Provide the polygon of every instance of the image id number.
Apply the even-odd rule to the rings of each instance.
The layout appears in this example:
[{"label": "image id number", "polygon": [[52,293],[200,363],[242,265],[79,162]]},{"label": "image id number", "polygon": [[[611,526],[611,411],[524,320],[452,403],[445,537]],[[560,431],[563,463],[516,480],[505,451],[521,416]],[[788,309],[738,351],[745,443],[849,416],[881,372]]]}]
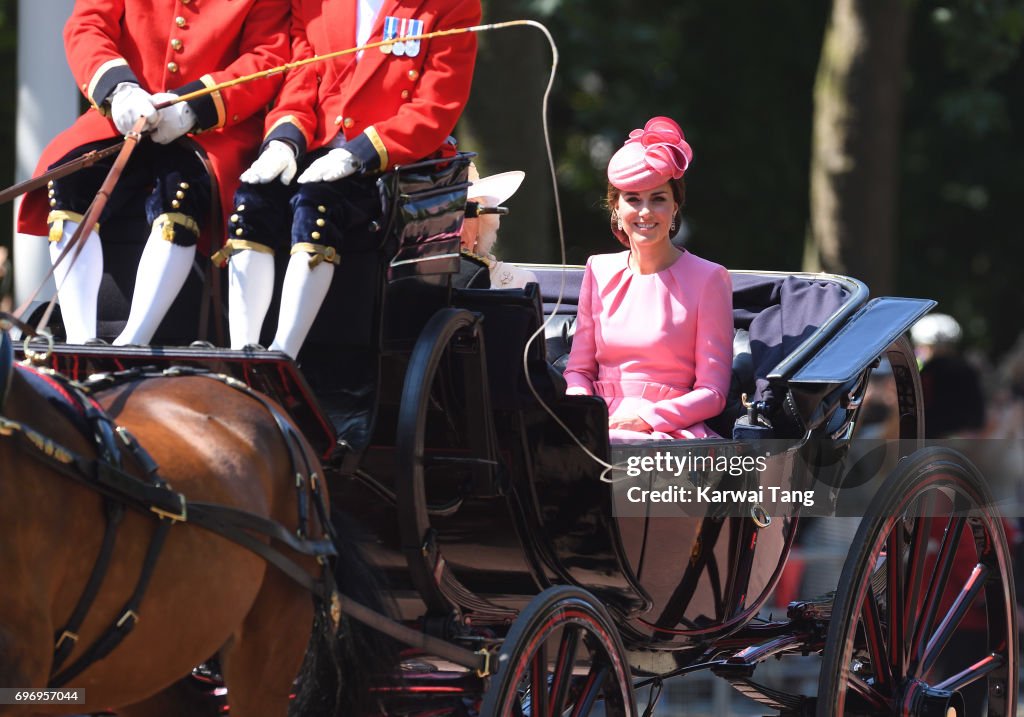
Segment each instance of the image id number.
[{"label": "image id number", "polygon": [[10,705],[19,704],[85,704],[85,691],[79,688],[44,689],[20,688],[0,688],[0,704]]}]

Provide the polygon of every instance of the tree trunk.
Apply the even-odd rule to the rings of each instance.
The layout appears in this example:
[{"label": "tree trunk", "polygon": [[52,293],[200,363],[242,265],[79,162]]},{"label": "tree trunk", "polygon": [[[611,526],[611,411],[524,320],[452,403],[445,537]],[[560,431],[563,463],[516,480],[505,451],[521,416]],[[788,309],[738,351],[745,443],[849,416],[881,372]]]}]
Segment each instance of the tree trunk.
[{"label": "tree trunk", "polygon": [[892,290],[899,169],[899,145],[910,0],[834,0],[831,18],[826,30],[814,93],[814,120],[810,188],[811,222],[805,250],[805,269],[848,274],[865,282],[875,295]]}]

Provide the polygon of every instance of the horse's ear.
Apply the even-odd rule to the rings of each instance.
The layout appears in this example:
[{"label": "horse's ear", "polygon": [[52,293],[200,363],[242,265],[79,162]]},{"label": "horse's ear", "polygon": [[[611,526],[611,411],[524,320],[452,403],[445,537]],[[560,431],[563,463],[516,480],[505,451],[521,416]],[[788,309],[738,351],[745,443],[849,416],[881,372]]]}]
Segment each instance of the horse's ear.
[{"label": "horse's ear", "polygon": [[8,331],[4,330],[0,332],[0,410],[2,410],[9,387],[14,364],[13,347]]}]

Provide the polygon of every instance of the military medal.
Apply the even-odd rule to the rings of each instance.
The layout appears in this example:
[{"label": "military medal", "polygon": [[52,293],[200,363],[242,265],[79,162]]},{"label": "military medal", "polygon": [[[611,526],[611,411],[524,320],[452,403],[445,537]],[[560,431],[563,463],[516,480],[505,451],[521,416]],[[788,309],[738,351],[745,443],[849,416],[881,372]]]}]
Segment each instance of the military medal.
[{"label": "military medal", "polygon": [[[424,24],[422,20],[386,16],[384,23],[383,36],[383,42],[403,37],[416,36],[423,34]],[[389,44],[380,46],[382,53],[400,56],[416,57],[420,52],[420,40],[414,40],[404,41],[400,40]]]},{"label": "military medal", "polygon": [[[408,31],[402,35],[406,37],[418,36],[423,34],[424,24],[422,20],[409,19],[408,24]],[[404,50],[407,57],[414,57],[419,54],[420,46],[420,40],[406,40],[404,43]]]},{"label": "military medal", "polygon": [[[383,34],[383,41],[391,40],[398,36],[398,27],[399,19],[393,16],[386,16],[384,23]],[[390,54],[393,50],[393,45],[389,44],[380,45],[381,52],[385,54]]]}]

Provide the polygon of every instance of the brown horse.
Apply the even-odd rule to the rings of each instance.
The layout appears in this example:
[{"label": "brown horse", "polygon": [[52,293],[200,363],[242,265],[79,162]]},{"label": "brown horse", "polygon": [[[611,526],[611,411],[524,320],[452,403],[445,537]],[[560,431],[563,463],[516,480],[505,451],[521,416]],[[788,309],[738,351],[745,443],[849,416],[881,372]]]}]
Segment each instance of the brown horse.
[{"label": "brown horse", "polygon": [[[85,690],[86,704],[69,706],[0,705],[0,715],[86,713],[136,704],[163,690],[214,654],[219,658],[234,717],[287,715],[292,684],[312,635],[315,643],[336,648],[337,634],[325,606],[315,622],[322,634],[314,635],[315,604],[311,593],[249,550],[186,520],[172,525],[137,613],[137,624],[118,647],[66,684]],[[75,608],[97,560],[104,531],[106,505],[99,492],[63,473],[36,453],[61,454],[50,445],[39,450],[15,438],[29,428],[87,462],[97,456],[96,446],[51,399],[41,395],[30,372],[15,368],[9,380],[0,369],[0,382],[9,384],[0,419],[0,687],[42,687],[51,683],[55,638]],[[294,532],[299,518],[296,470],[280,428],[263,401],[208,377],[190,376],[132,381],[95,394],[98,401],[117,424],[127,429],[157,463],[159,476],[190,500],[231,506],[272,520]],[[74,662],[118,617],[137,583],[144,558],[160,518],[140,509],[127,509],[123,517],[107,573],[65,666]],[[322,569],[313,558],[281,550],[316,577]],[[315,511],[309,508],[309,535],[324,535]],[[142,476],[144,467],[128,456],[124,471]],[[313,471],[322,474],[312,450],[299,438]]]}]

